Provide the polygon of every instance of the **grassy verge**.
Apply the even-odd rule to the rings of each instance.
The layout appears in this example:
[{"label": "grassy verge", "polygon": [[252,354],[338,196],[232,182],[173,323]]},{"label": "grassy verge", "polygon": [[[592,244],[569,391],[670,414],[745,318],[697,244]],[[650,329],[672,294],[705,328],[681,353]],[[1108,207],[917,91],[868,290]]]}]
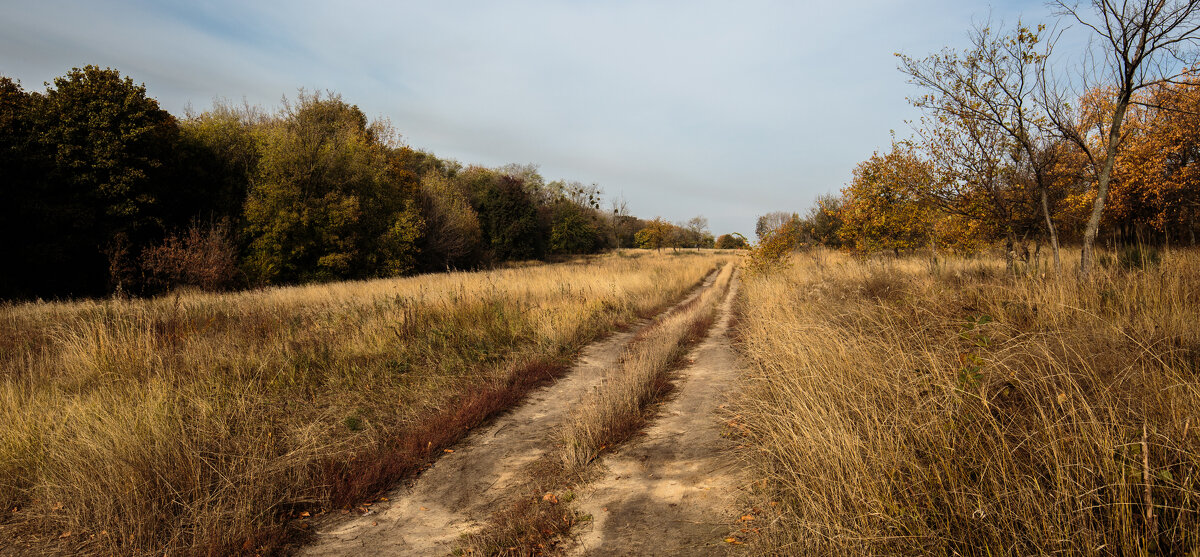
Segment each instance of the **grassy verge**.
[{"label": "grassy verge", "polygon": [[0,547],[16,551],[109,554],[180,552],[216,554],[265,552],[279,547],[307,525],[295,518],[359,502],[411,473],[475,425],[514,402],[536,384],[560,372],[580,347],[617,326],[659,311],[696,284],[716,263],[711,256],[645,254],[506,270],[268,290],[226,295],[183,295],[143,301],[108,301],[0,306]]},{"label": "grassy verge", "polygon": [[736,265],[731,263],[725,266],[715,278],[713,285],[642,330],[627,348],[616,367],[609,371],[601,386],[580,403],[560,432],[561,451],[549,455],[526,470],[527,484],[518,489],[519,496],[509,505],[498,511],[486,529],[465,539],[462,553],[475,555],[534,555],[546,552],[564,538],[581,518],[570,506],[573,490],[588,480],[591,472],[589,465],[604,452],[624,441],[641,429],[652,416],[655,407],[671,390],[671,376],[691,347],[701,340],[712,324],[719,304],[726,294]]},{"label": "grassy verge", "polygon": [[750,443],[749,458],[778,514],[767,551],[791,554],[1193,554],[1200,546],[1200,358],[1200,252],[1176,251],[1142,270],[1108,269],[1091,280],[1011,277],[996,260],[951,261],[935,267],[916,259],[863,263],[835,254],[796,257],[790,270],[746,278],[739,306],[739,345],[752,364],[752,377],[739,413]]}]

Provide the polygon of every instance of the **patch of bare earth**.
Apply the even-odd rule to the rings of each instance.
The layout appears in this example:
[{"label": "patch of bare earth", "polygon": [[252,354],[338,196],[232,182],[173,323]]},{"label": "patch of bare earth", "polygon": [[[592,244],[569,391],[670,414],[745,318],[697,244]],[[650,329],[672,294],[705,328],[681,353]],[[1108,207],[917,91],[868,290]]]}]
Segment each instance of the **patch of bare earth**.
[{"label": "patch of bare earth", "polygon": [[724,555],[739,547],[725,540],[740,527],[739,499],[746,481],[733,453],[737,443],[723,433],[726,418],[722,410],[729,401],[738,379],[738,361],[728,339],[732,304],[738,285],[735,279],[719,310],[717,321],[700,344],[689,355],[689,364],[677,374],[675,395],[663,406],[660,417],[642,435],[601,460],[606,470],[602,478],[579,490],[578,509],[593,519],[580,527],[577,544],[569,550],[569,555]]},{"label": "patch of bare earth", "polygon": [[[334,517],[316,525],[316,541],[300,551],[301,555],[320,556],[343,555],[443,555],[452,552],[461,537],[481,529],[497,508],[512,498],[524,480],[518,472],[554,449],[555,432],[569,415],[572,405],[601,383],[605,370],[614,366],[638,328],[631,331],[619,332],[584,349],[571,370],[561,379],[535,391],[520,406],[473,433],[411,482],[394,490],[364,513],[360,511],[349,517]],[[716,273],[711,273],[703,285],[674,307],[683,306],[713,284]]]}]

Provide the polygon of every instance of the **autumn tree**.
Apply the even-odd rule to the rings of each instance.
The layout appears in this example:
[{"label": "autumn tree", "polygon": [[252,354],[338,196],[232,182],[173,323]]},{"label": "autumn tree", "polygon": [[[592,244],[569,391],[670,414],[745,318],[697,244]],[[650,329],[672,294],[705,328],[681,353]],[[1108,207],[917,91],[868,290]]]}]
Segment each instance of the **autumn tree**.
[{"label": "autumn tree", "polygon": [[1150,92],[1145,103],[1153,107],[1134,107],[1126,118],[1127,142],[1113,170],[1114,176],[1105,220],[1119,229],[1133,226],[1135,235],[1141,240],[1143,227],[1153,230],[1169,243],[1173,232],[1184,231],[1195,245],[1196,213],[1200,208],[1200,84],[1190,77],[1185,83],[1161,85]]},{"label": "autumn tree", "polygon": [[1183,57],[1200,36],[1200,0],[1145,0],[1115,3],[1107,0],[1091,0],[1089,13],[1062,0],[1055,0],[1060,12],[1093,32],[1096,38],[1091,55],[1098,64],[1083,75],[1092,77],[1075,85],[1105,93],[1109,100],[1100,116],[1101,125],[1098,129],[1080,125],[1071,109],[1069,87],[1050,82],[1044,90],[1050,117],[1062,135],[1084,153],[1095,180],[1095,195],[1083,235],[1081,274],[1089,275],[1095,263],[1094,246],[1109,193],[1114,166],[1123,147],[1125,117],[1140,92],[1179,79],[1187,68]]},{"label": "autumn tree", "polygon": [[918,248],[929,243],[932,237],[933,210],[923,194],[935,180],[933,168],[915,154],[911,145],[896,143],[890,152],[881,155],[877,153],[854,169],[852,182],[842,190],[843,202],[839,213],[842,219],[839,235],[853,251],[864,254],[880,250],[898,251]]},{"label": "autumn tree", "polygon": [[655,217],[653,220],[649,221],[645,227],[638,231],[635,237],[635,245],[639,248],[660,250],[664,247],[671,246],[676,235],[675,226],[659,217]]},{"label": "autumn tree", "polygon": [[978,25],[969,33],[970,47],[962,52],[949,49],[922,59],[900,55],[902,70],[927,93],[909,100],[932,116],[925,121],[935,129],[921,130],[931,157],[949,179],[933,182],[942,186],[930,193],[946,210],[966,217],[983,220],[1006,238],[1010,267],[1018,244],[1030,228],[1031,205],[1040,205],[1041,220],[1050,239],[1056,273],[1061,270],[1058,235],[1053,216],[1051,185],[1055,136],[1037,99],[1050,45],[1042,46],[1044,26],[1028,27],[1018,23],[1009,34],[996,34],[985,24]]}]

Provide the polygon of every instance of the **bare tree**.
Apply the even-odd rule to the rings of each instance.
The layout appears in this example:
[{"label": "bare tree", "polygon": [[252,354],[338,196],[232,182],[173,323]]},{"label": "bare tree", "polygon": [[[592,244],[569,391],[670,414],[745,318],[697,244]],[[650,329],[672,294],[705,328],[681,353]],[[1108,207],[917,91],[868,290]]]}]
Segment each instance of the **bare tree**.
[{"label": "bare tree", "polygon": [[1090,163],[1096,183],[1096,197],[1084,233],[1080,274],[1087,276],[1094,267],[1094,245],[1108,194],[1113,167],[1122,146],[1122,127],[1129,105],[1137,103],[1136,95],[1145,88],[1176,81],[1189,69],[1185,56],[1200,37],[1200,0],[1090,0],[1091,14],[1081,11],[1078,5],[1054,0],[1061,15],[1068,16],[1095,33],[1094,49],[1091,53],[1095,63],[1081,75],[1083,88],[1103,87],[1111,97],[1095,129],[1083,126],[1077,119],[1079,112],[1072,110],[1068,102],[1072,97],[1064,88],[1047,80],[1043,91],[1049,115],[1061,134],[1082,151]]},{"label": "bare tree", "polygon": [[[968,158],[983,157],[979,175],[986,178],[979,189],[990,199],[994,215],[1008,221],[1001,223],[1011,245],[1016,241],[1010,195],[1013,190],[1024,189],[1008,183],[1006,188],[995,182],[999,153],[1007,153],[1008,163],[1016,172],[1003,173],[1007,180],[1020,180],[1022,176],[1031,176],[1038,199],[1031,204],[1040,204],[1043,220],[1053,248],[1055,272],[1061,272],[1057,231],[1050,207],[1050,169],[1053,165],[1055,134],[1037,100],[1044,66],[1053,47],[1054,37],[1043,41],[1044,26],[1029,28],[1018,22],[1009,35],[995,35],[987,24],[977,25],[969,34],[971,47],[962,53],[947,50],[920,60],[901,55],[901,70],[910,76],[910,82],[932,93],[910,100],[913,104],[937,115],[939,121],[960,129],[971,140],[962,145]],[[934,138],[939,147],[945,147],[945,138]],[[986,147],[988,152],[979,152],[979,147]]]},{"label": "bare tree", "polygon": [[686,227],[697,251],[700,249],[700,245],[708,231],[708,218],[699,215],[688,220],[686,224]]},{"label": "bare tree", "polygon": [[611,226],[614,236],[614,246],[619,251],[621,247],[620,242],[621,236],[625,229],[628,221],[632,218],[630,215],[627,201],[621,196],[611,200],[610,204],[612,221]]},{"label": "bare tree", "polygon": [[757,218],[755,232],[760,242],[767,236],[785,224],[795,219],[798,219],[798,214],[785,211],[773,211]]}]

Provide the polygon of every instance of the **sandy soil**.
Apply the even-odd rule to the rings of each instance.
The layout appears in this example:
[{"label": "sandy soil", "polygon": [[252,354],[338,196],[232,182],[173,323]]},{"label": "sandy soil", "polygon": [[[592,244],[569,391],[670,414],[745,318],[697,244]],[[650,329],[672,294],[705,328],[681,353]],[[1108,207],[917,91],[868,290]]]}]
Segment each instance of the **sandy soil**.
[{"label": "sandy soil", "polygon": [[675,396],[665,404],[660,417],[638,438],[602,460],[608,471],[601,479],[580,490],[577,507],[594,519],[579,528],[577,545],[570,550],[569,555],[724,555],[738,548],[723,540],[739,527],[738,501],[744,480],[731,452],[736,442],[722,435],[722,409],[738,377],[738,362],[728,338],[732,302],[738,286],[735,276],[716,322],[704,341],[689,355],[692,363],[679,372]]},{"label": "sandy soil", "polygon": [[[316,526],[317,540],[300,551],[300,555],[443,555],[452,551],[461,536],[482,528],[496,506],[521,481],[517,474],[523,466],[536,460],[555,447],[555,430],[566,418],[573,403],[600,384],[606,369],[612,367],[640,327],[618,333],[585,348],[574,366],[563,378],[534,392],[520,406],[470,435],[412,482],[387,494],[388,502],[376,503],[365,515],[335,518]],[[701,289],[696,290],[678,305],[684,304],[713,283],[716,273],[711,273]]]}]

